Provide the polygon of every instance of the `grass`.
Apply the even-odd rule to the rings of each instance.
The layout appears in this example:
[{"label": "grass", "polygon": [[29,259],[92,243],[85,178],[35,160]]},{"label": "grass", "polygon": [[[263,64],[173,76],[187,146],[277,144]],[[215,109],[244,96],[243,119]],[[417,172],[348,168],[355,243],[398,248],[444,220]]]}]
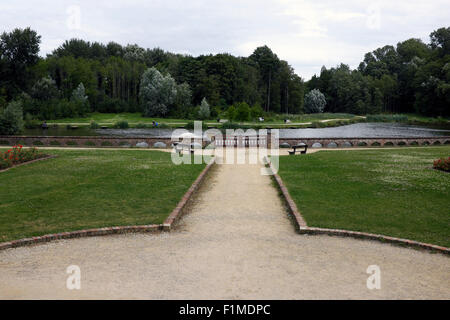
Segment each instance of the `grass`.
[{"label": "grass", "polygon": [[155,224],[162,223],[206,165],[183,165],[177,166],[172,163],[170,153],[154,151],[130,150],[45,150],[49,154],[59,155],[56,158],[19,167],[0,173],[0,242],[27,237],[82,229],[113,226]]},{"label": "grass", "polygon": [[[134,127],[147,124],[152,124],[152,121],[173,126],[178,126],[185,125],[194,120],[183,119],[161,118],[150,118],[144,117],[139,113],[121,113],[117,114],[113,113],[90,113],[87,117],[79,118],[68,118],[46,121],[50,124],[55,124],[89,125],[93,121],[101,126],[111,126],[122,121],[127,121],[130,125]],[[266,119],[264,123],[249,121],[241,123],[244,125],[255,125],[259,126],[274,125],[284,125],[284,119],[289,119],[293,122],[285,125],[291,126],[297,124],[306,124],[315,121],[337,119],[346,119],[348,120],[358,118],[351,114],[343,114],[324,113],[320,114],[288,115],[274,115]],[[209,125],[217,126],[218,124],[216,120],[208,120],[204,121]]]},{"label": "grass", "polygon": [[439,147],[415,148],[389,150],[343,151],[323,151],[301,157],[280,157],[280,175],[309,226],[316,227],[344,229],[374,233],[420,241],[450,247],[450,174],[431,169],[434,160],[450,156],[450,147]]}]

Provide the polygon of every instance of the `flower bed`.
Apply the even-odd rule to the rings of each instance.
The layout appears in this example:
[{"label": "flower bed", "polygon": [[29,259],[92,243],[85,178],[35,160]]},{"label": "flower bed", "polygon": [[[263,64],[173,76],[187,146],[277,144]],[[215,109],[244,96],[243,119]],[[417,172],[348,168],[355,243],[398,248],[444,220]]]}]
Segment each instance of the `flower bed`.
[{"label": "flower bed", "polygon": [[439,159],[435,161],[434,162],[433,168],[438,170],[447,171],[445,172],[450,172],[450,157],[446,158],[448,159]]},{"label": "flower bed", "polygon": [[39,152],[36,148],[24,149],[22,145],[18,145],[7,151],[0,154],[0,171],[16,165],[27,162],[37,159],[45,157],[46,155]]}]

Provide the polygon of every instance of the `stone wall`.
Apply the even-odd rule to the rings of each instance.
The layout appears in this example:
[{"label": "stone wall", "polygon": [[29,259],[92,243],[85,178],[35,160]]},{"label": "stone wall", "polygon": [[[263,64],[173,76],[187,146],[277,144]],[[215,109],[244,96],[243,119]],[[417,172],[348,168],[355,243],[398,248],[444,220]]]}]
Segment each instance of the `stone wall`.
[{"label": "stone wall", "polygon": [[[134,147],[138,143],[144,142],[148,144],[150,148],[154,147],[155,143],[160,142],[164,143],[169,149],[172,145],[172,140],[168,137],[128,137],[82,136],[0,136],[0,145],[6,145],[10,146],[20,144],[27,146],[84,147]],[[289,147],[303,143],[307,144],[311,148],[338,148],[361,147],[373,147],[378,146],[382,147],[397,146],[412,146],[439,145],[450,144],[450,136],[443,136],[439,137],[427,137],[405,138],[392,137],[378,138],[280,138],[279,142],[280,146]],[[215,141],[214,145],[247,147],[259,145],[259,141],[248,137],[241,142],[237,137],[228,137],[227,138]],[[203,148],[210,143],[203,141]],[[268,139],[269,147],[271,140],[269,135]]]},{"label": "stone wall", "polygon": [[279,142],[281,147],[284,143],[286,147],[301,144],[299,143],[304,143],[308,145],[308,147],[325,148],[336,148],[359,147],[384,146],[384,147],[395,146],[413,146],[436,145],[450,144],[450,136],[445,136],[443,137],[426,137],[404,138],[393,137],[377,138],[281,138]]},{"label": "stone wall", "polygon": [[150,148],[154,147],[155,143],[160,142],[164,143],[168,147],[170,148],[172,144],[171,138],[163,137],[115,137],[93,136],[74,136],[72,137],[66,136],[0,136],[0,145],[15,145],[20,144],[26,146],[34,146],[39,147],[39,146],[72,147],[129,147],[134,146],[138,143],[144,142],[148,144]]}]

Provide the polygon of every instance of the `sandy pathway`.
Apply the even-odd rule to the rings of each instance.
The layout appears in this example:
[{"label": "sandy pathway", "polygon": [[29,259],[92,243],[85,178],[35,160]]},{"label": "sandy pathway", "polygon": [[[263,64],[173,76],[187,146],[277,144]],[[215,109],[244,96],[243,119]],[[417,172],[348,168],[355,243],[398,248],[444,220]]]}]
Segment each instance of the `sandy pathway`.
[{"label": "sandy pathway", "polygon": [[[44,245],[6,250],[0,253],[0,298],[81,298],[222,299],[344,299],[358,298],[371,299],[450,298],[450,259],[445,256],[373,242],[324,236],[301,236],[295,233],[270,178],[260,175],[259,166],[242,165],[238,166],[219,165],[210,175],[190,209],[175,231],[168,234],[142,234],[102,237],[60,241]],[[81,291],[66,290],[66,267],[73,264],[81,267]],[[381,268],[382,289],[371,291],[366,288],[367,266],[376,264]]]}]

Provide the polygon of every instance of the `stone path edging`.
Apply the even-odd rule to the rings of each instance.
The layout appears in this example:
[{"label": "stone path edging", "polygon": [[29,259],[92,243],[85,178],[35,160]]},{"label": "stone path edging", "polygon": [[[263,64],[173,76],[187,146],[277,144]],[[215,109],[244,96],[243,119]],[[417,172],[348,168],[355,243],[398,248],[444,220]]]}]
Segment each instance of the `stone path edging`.
[{"label": "stone path edging", "polygon": [[71,239],[85,237],[92,237],[119,234],[145,232],[170,231],[179,218],[181,217],[183,209],[196,191],[215,161],[213,161],[206,166],[182,198],[176,207],[165,221],[163,224],[159,224],[135,226],[122,226],[98,228],[73,231],[27,238],[0,243],[0,250],[20,247],[64,239]]},{"label": "stone path edging", "polygon": [[[419,249],[424,249],[450,255],[450,248],[411,240],[370,233],[346,230],[309,227],[289,193],[283,181],[278,173],[274,173],[274,177],[288,207],[289,213],[293,216],[295,225],[300,234],[319,235],[339,236],[344,237],[349,237],[368,240],[375,240],[381,242],[389,243]],[[277,171],[272,166],[272,164],[267,156],[266,161],[273,173]]]},{"label": "stone path edging", "polygon": [[172,227],[177,220],[182,216],[183,210],[186,205],[191,198],[194,193],[198,188],[200,184],[204,179],[206,175],[209,170],[215,163],[215,159],[212,160],[201,173],[188,190],[176,207],[172,212],[166,219],[162,225],[164,231],[170,231]]}]

